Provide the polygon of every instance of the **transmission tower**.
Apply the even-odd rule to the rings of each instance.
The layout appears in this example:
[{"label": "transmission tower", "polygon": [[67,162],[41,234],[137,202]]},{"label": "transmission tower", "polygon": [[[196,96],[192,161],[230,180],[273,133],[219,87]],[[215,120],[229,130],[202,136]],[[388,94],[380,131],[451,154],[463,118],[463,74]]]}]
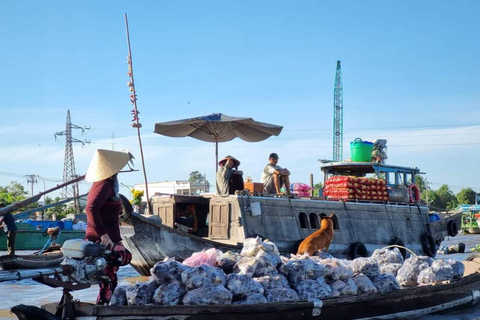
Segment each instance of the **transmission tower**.
[{"label": "transmission tower", "polygon": [[[67,113],[66,124],[66,130],[61,132],[55,132],[55,140],[59,136],[66,136],[65,151],[64,165],[63,176],[63,183],[77,178],[75,170],[75,163],[72,143],[81,143],[83,147],[87,143],[91,142],[88,140],[80,140],[72,137],[72,129],[80,129],[84,135],[86,129],[91,129],[87,127],[81,127],[77,125],[71,123],[70,111],[68,109]],[[65,186],[61,193],[63,199],[70,197],[76,197],[74,201],[74,206],[77,213],[80,211],[79,194],[78,182]]]},{"label": "transmission tower", "polygon": [[337,162],[343,160],[343,91],[341,75],[341,61],[337,61],[335,82],[334,93],[334,118],[333,141],[333,161]]}]

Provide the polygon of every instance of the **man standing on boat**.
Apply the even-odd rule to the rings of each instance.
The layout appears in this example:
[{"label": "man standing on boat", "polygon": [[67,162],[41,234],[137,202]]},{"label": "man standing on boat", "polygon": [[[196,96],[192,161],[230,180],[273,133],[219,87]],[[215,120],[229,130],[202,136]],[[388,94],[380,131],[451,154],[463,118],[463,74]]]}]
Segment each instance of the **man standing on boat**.
[{"label": "man standing on boat", "polygon": [[232,194],[237,190],[244,190],[243,176],[242,178],[243,172],[238,170],[238,166],[240,165],[240,161],[229,155],[219,161],[219,166],[217,173],[216,180],[216,184],[217,194],[225,196]]},{"label": "man standing on boat", "polygon": [[[0,221],[0,225],[4,228],[5,233],[7,233],[7,250],[9,255],[15,255],[15,241],[17,233],[17,228],[15,224],[15,220],[12,214],[8,213],[9,214],[4,215]],[[0,203],[0,208],[4,208],[5,204],[4,203]]]},{"label": "man standing on boat", "polygon": [[262,175],[261,180],[264,186],[264,193],[271,194],[281,194],[281,187],[284,186],[288,195],[291,195],[289,177],[290,173],[288,169],[281,167],[277,165],[279,157],[277,153],[271,153],[269,156],[269,162],[264,169]]}]

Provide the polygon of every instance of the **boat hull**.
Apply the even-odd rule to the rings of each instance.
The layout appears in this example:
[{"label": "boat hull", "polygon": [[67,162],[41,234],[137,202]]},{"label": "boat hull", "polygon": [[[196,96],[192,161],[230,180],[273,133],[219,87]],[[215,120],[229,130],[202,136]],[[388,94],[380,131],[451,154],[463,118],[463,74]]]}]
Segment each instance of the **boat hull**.
[{"label": "boat hull", "polygon": [[21,269],[29,269],[48,268],[57,267],[62,263],[64,258],[63,254],[59,248],[51,252],[47,252],[40,255],[35,254],[29,255],[8,255],[0,256],[0,269],[4,270]]},{"label": "boat hull", "polygon": [[[47,235],[45,231],[39,230],[18,230],[16,237],[15,244],[15,250],[41,250],[49,239],[49,235]],[[72,239],[85,238],[85,231],[77,230],[62,230],[58,237],[57,236],[56,243],[61,246],[67,240]],[[0,234],[0,250],[3,251],[7,250],[7,236],[2,231]]]},{"label": "boat hull", "polygon": [[[253,320],[286,319],[350,320],[383,319],[408,319],[434,313],[447,311],[452,309],[470,306],[478,302],[480,295],[480,274],[476,273],[465,277],[452,283],[404,289],[386,293],[332,298],[322,300],[322,305],[307,301],[303,301],[249,305],[203,306],[157,306],[153,305],[143,306],[108,307],[76,302],[74,306],[75,317],[91,317],[95,319],[138,319],[205,320],[209,319],[224,320],[238,319]],[[47,311],[54,312],[59,304],[50,304],[42,307]]]}]

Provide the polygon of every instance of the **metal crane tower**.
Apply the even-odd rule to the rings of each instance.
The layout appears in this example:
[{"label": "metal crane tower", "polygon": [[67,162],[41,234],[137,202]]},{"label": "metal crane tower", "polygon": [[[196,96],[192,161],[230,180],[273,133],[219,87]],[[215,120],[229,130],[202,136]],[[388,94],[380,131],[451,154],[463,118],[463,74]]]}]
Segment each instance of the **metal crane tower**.
[{"label": "metal crane tower", "polygon": [[[77,178],[75,170],[75,163],[72,143],[81,143],[84,147],[85,143],[91,142],[87,140],[83,141],[72,137],[72,129],[78,129],[82,130],[83,135],[86,129],[90,129],[87,127],[81,127],[77,125],[71,123],[70,111],[68,110],[67,114],[66,123],[66,130],[61,132],[55,132],[55,140],[59,136],[66,136],[65,151],[64,165],[63,176],[63,182],[69,181]],[[78,182],[77,182],[65,187],[64,187],[61,194],[63,198],[76,197],[74,201],[74,206],[77,213],[80,211],[79,194]]]},{"label": "metal crane tower", "polygon": [[337,61],[335,82],[334,93],[334,118],[333,141],[333,161],[337,162],[343,160],[343,91],[341,75],[341,61]]}]

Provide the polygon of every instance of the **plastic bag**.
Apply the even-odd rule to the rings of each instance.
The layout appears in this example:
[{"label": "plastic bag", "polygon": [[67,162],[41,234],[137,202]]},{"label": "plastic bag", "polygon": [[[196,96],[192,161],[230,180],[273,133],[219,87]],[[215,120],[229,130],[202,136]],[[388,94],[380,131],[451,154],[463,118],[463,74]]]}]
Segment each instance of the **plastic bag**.
[{"label": "plastic bag", "polygon": [[235,301],[231,304],[237,305],[252,304],[267,303],[267,300],[263,294],[256,293],[252,293],[254,294],[248,295],[245,299],[241,300]]},{"label": "plastic bag", "polygon": [[226,286],[232,293],[234,298],[239,300],[244,299],[248,296],[255,293],[264,295],[264,289],[262,285],[258,282],[254,281],[249,275],[229,274],[227,277],[227,282]]},{"label": "plastic bag", "polygon": [[423,269],[419,274],[417,279],[417,283],[420,285],[430,285],[436,283],[436,277],[434,272],[433,271],[432,267],[430,267]]},{"label": "plastic bag", "polygon": [[356,295],[358,290],[358,288],[354,281],[350,278],[345,282],[341,280],[338,280],[331,284],[332,291],[332,296],[337,297],[337,296],[346,295]]},{"label": "plastic bag", "polygon": [[126,290],[126,294],[127,302],[129,306],[134,305],[144,305],[152,303],[153,297],[155,291],[158,287],[157,281],[150,281],[152,282],[140,283],[137,282],[135,286],[130,287]]},{"label": "plastic bag", "polygon": [[260,249],[255,258],[257,261],[257,265],[255,269],[254,276],[257,277],[267,275],[274,275],[278,274],[277,268],[282,264],[281,258],[272,251],[267,251]]},{"label": "plastic bag", "polygon": [[327,252],[322,251],[318,251],[316,252],[315,252],[313,256],[316,256],[320,258],[318,259],[333,259],[334,257],[330,254]]},{"label": "plastic bag", "polygon": [[224,285],[226,284],[226,276],[222,269],[209,266],[205,265],[202,265],[197,267],[191,268],[181,273],[182,280],[187,290],[192,290],[203,286]]},{"label": "plastic bag", "polygon": [[436,281],[437,282],[439,282],[453,280],[453,269],[451,265],[448,261],[442,260],[436,260],[432,263],[431,267],[435,275]]},{"label": "plastic bag", "polygon": [[411,256],[410,258],[406,259],[402,267],[398,270],[397,277],[398,282],[403,286],[408,287],[417,285],[417,281],[420,271],[428,267],[433,263],[433,259],[431,257],[421,256]]},{"label": "plastic bag", "polygon": [[157,262],[150,270],[150,274],[156,281],[159,284],[167,283],[177,281],[181,281],[181,275],[183,271],[190,269],[190,267],[184,265],[172,259],[167,259],[163,260],[165,261]]},{"label": "plastic bag", "polygon": [[331,287],[327,284],[323,278],[318,278],[317,280],[313,280],[309,279],[301,281],[297,284],[294,288],[298,295],[300,299],[321,299],[331,297],[333,293]]},{"label": "plastic bag", "polygon": [[157,288],[153,296],[153,304],[158,305],[166,305],[170,306],[175,305],[179,305],[182,299],[186,292],[185,288],[184,288],[180,282],[173,282],[168,284],[164,284]]},{"label": "plastic bag", "polygon": [[398,263],[385,263],[381,265],[380,268],[381,273],[391,273],[396,277],[398,273],[398,271],[402,266],[402,264]]},{"label": "plastic bag", "polygon": [[256,259],[252,257],[247,256],[242,258],[234,265],[232,273],[245,274],[249,274],[251,277],[254,274],[258,263]]},{"label": "plastic bag", "polygon": [[192,256],[188,258],[183,261],[183,265],[185,265],[191,267],[196,267],[202,265],[215,266],[216,264],[217,255],[216,250],[215,248],[212,248],[205,251],[197,252],[193,253]]},{"label": "plastic bag", "polygon": [[317,279],[325,274],[325,267],[320,264],[314,263],[314,261],[310,259],[303,259],[299,260],[290,260],[285,266],[286,275],[288,279],[290,284],[294,286],[301,281],[309,279]]},{"label": "plastic bag", "polygon": [[325,274],[325,280],[329,283],[336,282],[334,281],[340,280],[345,281],[349,278],[353,276],[353,270],[350,264],[341,260],[333,259],[325,259],[320,262],[324,265],[326,273]]},{"label": "plastic bag", "polygon": [[123,306],[127,305],[126,291],[130,287],[126,285],[118,285],[115,289],[112,295],[109,305],[112,306]]},{"label": "plastic bag", "polygon": [[366,275],[362,274],[358,274],[353,277],[353,281],[354,281],[358,288],[358,292],[361,293],[377,293],[377,288],[375,287],[373,283]]},{"label": "plastic bag", "polygon": [[263,287],[265,291],[269,290],[285,288],[290,288],[290,286],[288,280],[283,275],[279,274],[280,275],[269,276],[265,276],[261,277],[253,278],[253,280],[261,284]]},{"label": "plastic bag", "polygon": [[232,293],[228,290],[222,285],[217,285],[213,286],[208,286],[202,287],[188,291],[185,295],[182,300],[184,305],[227,305],[232,303]]},{"label": "plastic bag", "polygon": [[277,302],[290,301],[294,301],[299,299],[298,295],[294,290],[287,288],[277,288],[279,289],[274,289],[266,291],[265,296],[268,302]]},{"label": "plastic bag", "polygon": [[244,240],[242,250],[240,254],[243,256],[247,256],[254,257],[258,252],[261,249],[268,252],[272,252],[278,255],[280,255],[279,251],[275,244],[272,242],[268,240],[262,241],[260,237],[255,237],[257,238],[248,238]]},{"label": "plastic bag", "polygon": [[385,273],[387,274],[381,274],[376,277],[373,279],[373,283],[377,289],[378,293],[392,291],[400,289],[400,285],[396,278],[390,273]]},{"label": "plastic bag", "polygon": [[372,279],[380,274],[380,268],[378,264],[375,260],[368,258],[358,258],[354,260],[353,261],[352,265],[354,274],[359,274],[361,273]]},{"label": "plastic bag", "polygon": [[[217,256],[217,266],[223,270],[227,274],[232,272],[234,265],[242,258],[239,254],[231,252],[232,251],[228,251],[224,253]],[[218,252],[220,250],[217,250],[217,254]]]},{"label": "plastic bag", "polygon": [[448,262],[452,267],[453,273],[453,278],[456,279],[462,278],[465,270],[465,268],[464,264],[460,261],[449,259]]},{"label": "plastic bag", "polygon": [[396,248],[390,249],[378,249],[374,251],[371,257],[374,260],[380,265],[388,263],[390,264],[393,263],[399,264],[403,264],[404,260],[402,255],[399,249],[395,247]]}]

